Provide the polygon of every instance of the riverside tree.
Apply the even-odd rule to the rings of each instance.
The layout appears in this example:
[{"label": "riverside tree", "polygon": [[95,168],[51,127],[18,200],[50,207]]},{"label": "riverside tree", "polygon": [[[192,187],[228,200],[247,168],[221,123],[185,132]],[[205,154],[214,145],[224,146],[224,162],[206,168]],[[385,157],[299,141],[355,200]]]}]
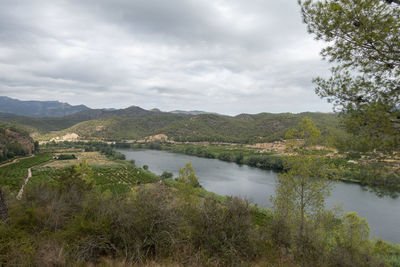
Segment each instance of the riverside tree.
[{"label": "riverside tree", "polygon": [[304,262],[308,256],[308,247],[312,242],[310,234],[313,230],[310,222],[321,214],[324,209],[325,199],[330,194],[330,182],[326,171],[327,165],[324,158],[318,155],[314,155],[308,150],[320,140],[320,131],[314,124],[310,118],[304,118],[295,129],[289,130],[286,136],[296,140],[300,138],[304,140],[304,144],[299,149],[294,146],[289,146],[291,154],[296,150],[296,155],[288,156],[284,159],[285,172],[278,175],[278,177],[275,195],[272,199],[275,220],[273,237],[278,244],[288,247],[295,247],[300,260]]},{"label": "riverside tree", "polygon": [[177,188],[178,188],[183,200],[189,204],[193,202],[194,198],[195,187],[200,187],[200,185],[198,179],[190,162],[187,162],[184,168],[179,169],[179,174],[177,180]]},{"label": "riverside tree", "polygon": [[369,149],[395,150],[400,148],[400,2],[391,0],[382,1],[378,0],[325,0],[321,1],[305,0],[299,0],[304,21],[307,25],[309,33],[313,34],[317,40],[325,41],[327,45],[321,52],[322,57],[336,65],[331,70],[332,76],[327,79],[319,78],[313,79],[317,86],[316,93],[334,104],[336,110],[341,111],[346,129],[351,133],[357,135],[358,139],[369,145]]}]

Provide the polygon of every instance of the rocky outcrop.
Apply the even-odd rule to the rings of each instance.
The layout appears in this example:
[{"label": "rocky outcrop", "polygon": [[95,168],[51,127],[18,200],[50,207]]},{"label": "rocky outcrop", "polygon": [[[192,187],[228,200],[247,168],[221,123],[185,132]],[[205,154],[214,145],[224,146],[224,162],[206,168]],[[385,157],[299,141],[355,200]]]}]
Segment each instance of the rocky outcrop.
[{"label": "rocky outcrop", "polygon": [[168,136],[164,134],[156,134],[158,135],[154,135],[143,138],[145,139],[140,140],[136,141],[140,143],[149,142],[168,142]]},{"label": "rocky outcrop", "polygon": [[52,138],[50,141],[59,142],[69,141],[70,142],[78,141],[79,139],[79,135],[75,133],[67,133],[66,135],[59,137]]},{"label": "rocky outcrop", "polygon": [[15,156],[21,155],[32,154],[35,148],[34,144],[34,140],[29,136],[29,134],[21,130],[14,128],[15,127],[0,126],[0,160],[9,158]]}]

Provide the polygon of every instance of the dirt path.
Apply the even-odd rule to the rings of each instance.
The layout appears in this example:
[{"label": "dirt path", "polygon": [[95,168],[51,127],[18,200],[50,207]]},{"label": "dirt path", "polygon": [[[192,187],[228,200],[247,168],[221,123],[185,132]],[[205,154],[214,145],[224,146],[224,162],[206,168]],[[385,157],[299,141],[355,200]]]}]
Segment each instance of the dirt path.
[{"label": "dirt path", "polygon": [[28,171],[28,175],[17,196],[17,199],[20,200],[21,200],[24,189],[24,188],[28,182],[29,180],[32,176],[31,168],[29,168]]},{"label": "dirt path", "polygon": [[33,157],[35,155],[33,154],[27,157],[19,158],[14,159],[12,162],[10,162],[0,165],[0,168],[3,167],[17,163],[21,160]]}]

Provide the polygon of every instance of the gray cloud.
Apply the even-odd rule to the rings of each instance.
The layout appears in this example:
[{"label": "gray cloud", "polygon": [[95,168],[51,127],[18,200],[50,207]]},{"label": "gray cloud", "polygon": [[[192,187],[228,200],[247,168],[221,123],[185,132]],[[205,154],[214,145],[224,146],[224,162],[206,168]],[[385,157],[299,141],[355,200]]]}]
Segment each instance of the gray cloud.
[{"label": "gray cloud", "polygon": [[330,111],[332,107],[315,96],[311,80],[314,76],[327,75],[328,65],[320,60],[319,51],[321,46],[308,35],[301,19],[299,9],[294,0],[270,1],[215,0],[211,1],[189,0],[112,0],[87,0],[55,1],[3,0],[0,12],[0,94],[22,99],[61,100],[76,104],[82,103],[95,108],[106,107],[124,107],[136,105],[146,108],[205,110],[229,114],[270,112]]}]

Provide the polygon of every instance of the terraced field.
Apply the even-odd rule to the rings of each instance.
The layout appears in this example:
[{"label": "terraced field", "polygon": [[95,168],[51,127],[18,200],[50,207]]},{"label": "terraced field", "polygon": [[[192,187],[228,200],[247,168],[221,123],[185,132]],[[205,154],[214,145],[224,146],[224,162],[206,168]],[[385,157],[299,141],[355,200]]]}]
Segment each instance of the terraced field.
[{"label": "terraced field", "polygon": [[27,175],[28,169],[42,164],[51,160],[52,158],[51,153],[42,153],[30,158],[22,159],[18,162],[10,165],[5,166],[0,168],[0,184],[2,187],[7,188],[12,192],[17,192],[22,185]]},{"label": "terraced field", "polygon": [[93,177],[97,186],[103,191],[110,190],[114,194],[122,193],[129,191],[132,186],[145,183],[149,183],[154,182],[160,179],[158,176],[150,172],[134,166],[132,165],[126,165],[124,166],[101,166],[93,168]]},{"label": "terraced field", "polygon": [[110,161],[107,157],[98,152],[88,152],[76,151],[74,152],[69,152],[67,153],[63,152],[59,152],[55,153],[55,155],[64,154],[73,154],[75,155],[77,159],[65,160],[56,160],[48,163],[44,165],[44,167],[59,168],[63,168],[75,165],[84,160],[90,165],[93,166],[102,166],[107,165],[105,166],[114,165],[120,165],[122,164],[115,161]]}]

